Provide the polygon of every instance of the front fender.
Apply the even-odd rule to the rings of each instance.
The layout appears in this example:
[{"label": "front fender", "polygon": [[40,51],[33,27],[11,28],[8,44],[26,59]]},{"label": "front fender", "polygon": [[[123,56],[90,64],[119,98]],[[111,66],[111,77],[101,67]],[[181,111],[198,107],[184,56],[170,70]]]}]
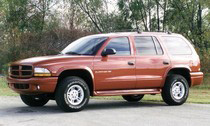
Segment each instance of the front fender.
[{"label": "front fender", "polygon": [[71,66],[67,67],[63,67],[59,68],[55,75],[55,76],[59,76],[63,71],[70,70],[78,70],[76,69],[81,70],[85,70],[89,72],[93,80],[94,80],[94,75],[92,69],[86,66]]}]

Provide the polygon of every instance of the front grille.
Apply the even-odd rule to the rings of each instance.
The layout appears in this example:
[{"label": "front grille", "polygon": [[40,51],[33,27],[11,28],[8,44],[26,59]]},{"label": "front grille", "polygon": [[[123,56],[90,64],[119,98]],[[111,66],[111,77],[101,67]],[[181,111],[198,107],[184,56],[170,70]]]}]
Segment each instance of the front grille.
[{"label": "front grille", "polygon": [[11,66],[10,69],[10,76],[14,78],[28,78],[32,77],[33,73],[32,66],[26,65],[14,65],[16,66]]},{"label": "front grille", "polygon": [[29,84],[14,84],[14,88],[19,89],[29,89]]},{"label": "front grille", "polygon": [[19,70],[19,66],[11,66],[11,69],[14,70]]}]

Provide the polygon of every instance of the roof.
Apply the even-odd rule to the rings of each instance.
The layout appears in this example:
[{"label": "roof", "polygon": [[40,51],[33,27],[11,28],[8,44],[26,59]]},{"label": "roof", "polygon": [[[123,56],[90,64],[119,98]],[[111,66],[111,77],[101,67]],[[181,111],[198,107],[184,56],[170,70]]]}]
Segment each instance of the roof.
[{"label": "roof", "polygon": [[115,32],[111,33],[102,33],[91,35],[92,36],[100,36],[107,37],[122,36],[131,36],[146,35],[153,35],[158,36],[161,35],[159,36],[166,35],[178,35],[180,34],[172,33],[171,34],[164,32],[143,32],[139,33],[135,32]]}]

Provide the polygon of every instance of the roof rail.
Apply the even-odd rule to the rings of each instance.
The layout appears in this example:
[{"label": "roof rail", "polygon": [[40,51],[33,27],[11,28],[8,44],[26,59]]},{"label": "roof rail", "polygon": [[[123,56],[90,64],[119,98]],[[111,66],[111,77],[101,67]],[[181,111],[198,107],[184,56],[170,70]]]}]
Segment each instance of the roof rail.
[{"label": "roof rail", "polygon": [[167,34],[172,34],[172,32],[171,31],[167,31]]},{"label": "roof rail", "polygon": [[133,32],[142,33],[142,31],[138,28],[134,29],[127,29],[117,30],[111,31],[114,32]]},{"label": "roof rail", "polygon": [[140,33],[139,34],[143,32],[138,28],[140,27],[137,27],[136,31],[138,32],[136,33]]},{"label": "roof rail", "polygon": [[169,30],[164,30],[164,32],[168,34],[172,34],[173,33]]}]

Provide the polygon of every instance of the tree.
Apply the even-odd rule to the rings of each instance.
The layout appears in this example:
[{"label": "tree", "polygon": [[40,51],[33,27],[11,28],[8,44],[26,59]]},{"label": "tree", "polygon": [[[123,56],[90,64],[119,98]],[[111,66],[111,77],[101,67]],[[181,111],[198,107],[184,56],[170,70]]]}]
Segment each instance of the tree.
[{"label": "tree", "polygon": [[104,28],[102,24],[101,15],[103,15],[103,11],[100,10],[103,10],[102,7],[103,4],[101,0],[74,0],[74,1],[78,6],[88,17],[94,25],[99,32],[103,32],[104,30]]},{"label": "tree", "polygon": [[110,0],[65,0],[61,1],[57,0],[0,0],[0,50],[0,68],[7,63],[23,58],[39,55],[53,54],[60,50],[77,38],[89,34],[101,32],[130,31],[133,29],[140,29],[143,31],[170,31],[182,34],[190,40],[195,46],[200,55],[202,61],[202,65],[208,69],[203,71],[209,71],[209,66],[210,28],[210,15],[209,11],[210,5],[210,0],[118,0],[116,6],[119,7],[111,12],[109,8],[111,4],[115,4],[115,2]]}]

